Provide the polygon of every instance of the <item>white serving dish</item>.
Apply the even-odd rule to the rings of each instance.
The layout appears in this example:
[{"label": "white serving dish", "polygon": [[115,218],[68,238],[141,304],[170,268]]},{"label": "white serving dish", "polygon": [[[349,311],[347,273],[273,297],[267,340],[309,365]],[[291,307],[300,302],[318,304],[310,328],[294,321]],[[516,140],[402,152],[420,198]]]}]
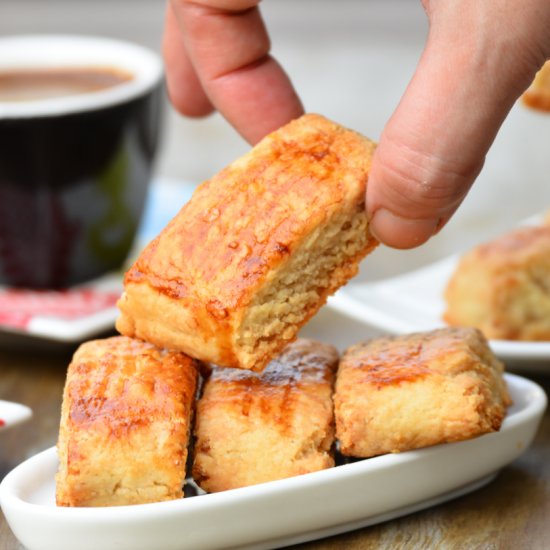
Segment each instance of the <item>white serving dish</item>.
[{"label": "white serving dish", "polygon": [[532,442],[546,405],[546,397],[539,385],[519,376],[505,375],[514,401],[499,432],[465,441],[354,462],[323,471],[255,486],[161,503],[108,508],[61,508],[54,505],[54,476],[57,466],[56,450],[51,448],[29,459],[9,473],[0,485],[0,503],[8,523],[21,543],[31,550],[149,550],[268,549],[324,537],[398,517],[451,499],[476,489],[492,480],[499,470],[521,455]]}]

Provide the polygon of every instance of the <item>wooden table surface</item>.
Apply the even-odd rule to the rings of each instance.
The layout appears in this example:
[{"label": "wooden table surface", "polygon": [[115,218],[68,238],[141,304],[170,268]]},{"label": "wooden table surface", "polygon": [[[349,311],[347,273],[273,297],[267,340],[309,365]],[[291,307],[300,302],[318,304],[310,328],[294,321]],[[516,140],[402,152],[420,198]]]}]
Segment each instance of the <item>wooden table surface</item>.
[{"label": "wooden table surface", "polygon": [[[550,415],[547,411],[534,444],[516,461],[502,470],[495,480],[480,490],[439,506],[379,525],[322,540],[300,545],[294,548],[333,550],[388,548],[393,550],[406,549],[550,549]],[[57,436],[61,401],[66,369],[73,349],[20,350],[6,349],[0,340],[0,398],[19,402],[30,406],[34,412],[33,418],[25,424],[0,433],[0,478],[25,459],[55,444]],[[13,550],[22,548],[13,535],[2,516],[0,520],[0,550]],[[529,375],[548,392],[550,388],[550,376]]]}]

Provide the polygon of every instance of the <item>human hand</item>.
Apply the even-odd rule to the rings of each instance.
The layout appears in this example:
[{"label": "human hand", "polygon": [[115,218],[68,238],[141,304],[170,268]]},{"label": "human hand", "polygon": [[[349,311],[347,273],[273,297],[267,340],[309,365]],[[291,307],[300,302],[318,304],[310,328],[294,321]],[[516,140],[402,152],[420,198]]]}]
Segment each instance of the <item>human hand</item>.
[{"label": "human hand", "polygon": [[[396,110],[383,131],[371,168],[366,203],[371,219],[371,231],[385,244],[398,248],[412,248],[425,242],[446,223],[461,203],[481,169],[487,152],[508,112],[550,54],[550,3],[546,0],[474,0],[450,1],[422,0],[430,22],[428,39],[416,71]],[[172,101],[179,111],[190,116],[203,116],[217,108],[249,142],[254,143],[271,131],[303,113],[302,106],[288,78],[280,67],[269,55],[269,39],[257,8],[258,0],[173,0],[168,8],[164,46],[168,85]]]},{"label": "human hand", "polygon": [[249,142],[254,144],[270,132],[303,114],[303,107],[286,74],[277,62],[269,55],[270,41],[257,6],[260,0],[200,0],[194,1],[172,0],[167,7],[163,49],[167,72],[167,83],[171,101],[179,112],[188,116],[204,116],[217,109],[240,133]]}]

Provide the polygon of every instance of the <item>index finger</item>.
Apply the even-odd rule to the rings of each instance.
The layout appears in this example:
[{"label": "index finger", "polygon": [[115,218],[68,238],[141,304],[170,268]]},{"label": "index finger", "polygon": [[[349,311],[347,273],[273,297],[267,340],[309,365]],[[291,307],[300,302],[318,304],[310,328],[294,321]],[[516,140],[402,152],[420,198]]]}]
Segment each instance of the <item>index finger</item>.
[{"label": "index finger", "polygon": [[249,142],[254,143],[290,120],[303,114],[303,107],[286,73],[270,54],[270,41],[257,5],[258,0],[201,0],[194,2],[182,0],[172,0],[172,8],[182,31],[183,42],[190,60],[209,100]]}]

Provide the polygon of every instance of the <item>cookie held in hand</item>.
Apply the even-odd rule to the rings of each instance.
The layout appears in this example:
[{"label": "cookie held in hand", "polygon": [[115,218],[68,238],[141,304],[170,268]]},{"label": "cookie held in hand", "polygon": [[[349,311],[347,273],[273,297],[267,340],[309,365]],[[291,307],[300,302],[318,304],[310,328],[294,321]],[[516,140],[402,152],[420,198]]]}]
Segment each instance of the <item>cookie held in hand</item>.
[{"label": "cookie held in hand", "polygon": [[267,136],[247,154],[198,187],[190,201],[146,248],[125,276],[125,291],[118,303],[121,313],[116,326],[121,333],[148,341],[158,346],[182,351],[193,357],[227,367],[261,370],[285,345],[294,340],[301,326],[317,312],[329,296],[356,274],[359,261],[378,244],[370,234],[364,200],[374,143],[365,138],[318,115],[309,113]]}]

